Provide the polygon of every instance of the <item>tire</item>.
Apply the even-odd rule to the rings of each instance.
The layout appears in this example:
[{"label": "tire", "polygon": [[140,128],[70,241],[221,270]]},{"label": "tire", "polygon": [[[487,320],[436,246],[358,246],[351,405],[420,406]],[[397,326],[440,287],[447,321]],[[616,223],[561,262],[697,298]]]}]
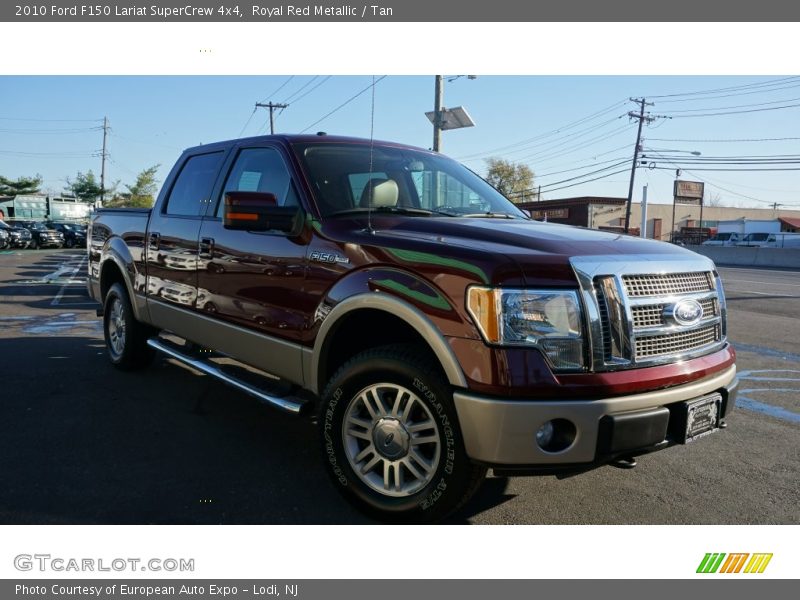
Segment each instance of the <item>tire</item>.
[{"label": "tire", "polygon": [[70,249],[74,247],[75,245],[75,241],[72,239],[67,239],[64,244],[65,247]]},{"label": "tire", "polygon": [[131,303],[126,290],[121,283],[113,283],[106,295],[104,305],[103,327],[108,357],[112,364],[120,370],[128,371],[141,369],[147,366],[152,362],[155,351],[147,345],[147,339],[155,333],[153,329],[135,319]]},{"label": "tire", "polygon": [[466,454],[452,398],[452,390],[439,372],[421,358],[425,354],[414,346],[387,346],[360,353],[343,365],[332,378],[323,394],[319,418],[321,441],[327,470],[338,490],[362,511],[383,521],[425,523],[439,521],[465,504],[478,488],[486,473],[486,468],[472,463]]}]

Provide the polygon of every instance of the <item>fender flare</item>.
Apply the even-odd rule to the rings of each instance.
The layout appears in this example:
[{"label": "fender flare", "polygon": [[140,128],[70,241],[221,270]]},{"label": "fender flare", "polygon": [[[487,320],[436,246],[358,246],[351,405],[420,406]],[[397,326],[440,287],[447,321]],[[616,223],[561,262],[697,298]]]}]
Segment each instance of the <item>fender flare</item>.
[{"label": "fender flare", "polygon": [[319,377],[322,352],[330,333],[340,319],[352,311],[364,309],[378,310],[400,318],[412,327],[425,341],[433,351],[439,361],[450,384],[457,387],[466,388],[467,382],[456,356],[440,332],[426,315],[413,306],[395,297],[372,292],[354,295],[342,301],[333,308],[322,323],[315,340],[307,383],[309,388],[318,395],[321,393]]}]

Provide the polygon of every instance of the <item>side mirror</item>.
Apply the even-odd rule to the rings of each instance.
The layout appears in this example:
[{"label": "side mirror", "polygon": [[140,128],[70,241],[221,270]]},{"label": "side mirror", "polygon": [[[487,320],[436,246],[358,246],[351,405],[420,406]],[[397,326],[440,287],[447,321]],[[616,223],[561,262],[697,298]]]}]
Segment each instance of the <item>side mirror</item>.
[{"label": "side mirror", "polygon": [[224,199],[224,228],[233,230],[260,231],[277,231],[292,235],[298,235],[302,229],[303,219],[303,214],[300,206],[278,206],[276,195],[271,193],[236,191],[226,192]]}]

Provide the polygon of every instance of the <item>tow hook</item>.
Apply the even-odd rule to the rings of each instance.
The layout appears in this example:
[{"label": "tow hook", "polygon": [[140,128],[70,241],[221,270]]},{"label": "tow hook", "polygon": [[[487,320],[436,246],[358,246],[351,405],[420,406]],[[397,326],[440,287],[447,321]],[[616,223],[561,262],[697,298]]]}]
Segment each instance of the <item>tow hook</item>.
[{"label": "tow hook", "polygon": [[632,469],[636,467],[638,463],[634,457],[623,457],[615,460],[610,463],[613,466],[622,469]]}]

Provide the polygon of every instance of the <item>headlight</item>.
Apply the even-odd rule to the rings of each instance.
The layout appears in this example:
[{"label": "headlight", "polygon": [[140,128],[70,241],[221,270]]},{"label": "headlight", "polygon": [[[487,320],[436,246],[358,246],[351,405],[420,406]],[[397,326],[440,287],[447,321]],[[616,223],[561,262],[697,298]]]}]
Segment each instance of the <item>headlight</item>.
[{"label": "headlight", "polygon": [[43,232],[40,233],[40,238],[43,239],[47,239],[48,237],[47,233]]},{"label": "headlight", "polygon": [[555,369],[564,370],[582,369],[584,365],[580,307],[577,292],[557,290],[535,290],[492,288],[474,286],[467,290],[467,308],[487,343],[505,346],[529,346],[540,348]]}]

